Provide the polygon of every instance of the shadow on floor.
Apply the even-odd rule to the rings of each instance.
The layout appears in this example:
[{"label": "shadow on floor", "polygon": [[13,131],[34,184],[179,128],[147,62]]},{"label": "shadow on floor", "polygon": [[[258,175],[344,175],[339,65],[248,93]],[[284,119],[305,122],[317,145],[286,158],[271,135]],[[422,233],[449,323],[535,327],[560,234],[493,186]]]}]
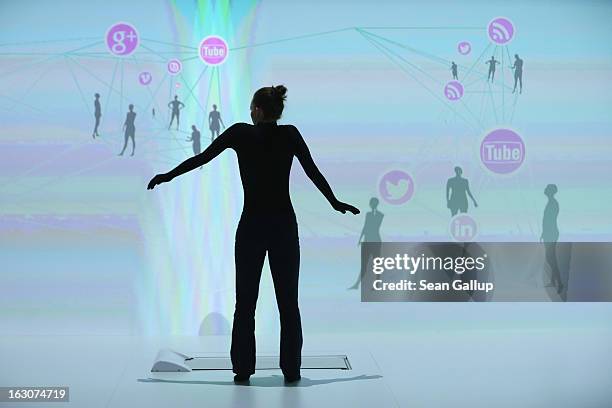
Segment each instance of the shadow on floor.
[{"label": "shadow on floor", "polygon": [[319,385],[341,382],[378,379],[383,377],[380,375],[361,375],[353,377],[341,378],[334,378],[314,380],[303,376],[299,382],[285,385],[283,375],[271,375],[264,377],[251,377],[249,383],[243,384],[236,384],[232,381],[191,381],[171,380],[151,378],[139,379],[136,381],[146,383],[170,383],[183,384],[206,385],[227,385],[234,386],[269,387],[309,387]]}]

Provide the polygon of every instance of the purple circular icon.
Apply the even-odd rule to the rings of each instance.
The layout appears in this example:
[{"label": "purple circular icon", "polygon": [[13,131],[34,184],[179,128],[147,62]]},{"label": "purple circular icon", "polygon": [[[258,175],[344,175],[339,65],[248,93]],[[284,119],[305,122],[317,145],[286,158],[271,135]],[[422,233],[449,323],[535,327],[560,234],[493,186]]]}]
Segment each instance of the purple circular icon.
[{"label": "purple circular icon", "polygon": [[413,196],[414,190],[414,183],[410,175],[403,171],[399,170],[392,170],[394,171],[387,172],[381,179],[379,183],[379,192],[381,197],[389,204],[397,205],[405,203]]},{"label": "purple circular icon", "polygon": [[459,81],[451,81],[446,84],[446,85],[444,89],[444,93],[447,98],[448,99],[452,101],[458,100],[463,96],[464,90],[463,86],[462,85]]},{"label": "purple circular icon", "polygon": [[449,229],[450,234],[452,238],[456,241],[463,242],[468,242],[474,240],[478,232],[476,221],[472,217],[467,214],[458,214],[453,217],[450,222]]},{"label": "purple circular icon", "polygon": [[119,22],[110,27],[107,31],[105,40],[108,49],[113,55],[122,56],[126,56],[132,54],[136,49],[139,43],[139,38],[138,33],[134,26],[128,23],[123,22]]},{"label": "purple circular icon", "polygon": [[494,43],[498,45],[502,45],[506,44],[510,42],[514,36],[515,32],[514,27],[511,21],[504,17],[499,17],[492,20],[488,25],[488,36],[490,40]]},{"label": "purple circular icon", "polygon": [[152,81],[152,75],[151,73],[147,71],[142,71],[144,72],[140,72],[138,76],[139,83],[144,86],[149,85]]},{"label": "purple circular icon", "polygon": [[209,65],[219,65],[223,63],[226,59],[228,54],[228,47],[226,42],[222,37],[212,35],[205,38],[201,41],[199,48],[199,55],[203,62]]},{"label": "purple circular icon", "polygon": [[491,171],[498,174],[506,174],[511,173],[521,166],[525,157],[525,146],[521,137],[515,132],[509,129],[500,128],[492,131],[485,136],[481,143],[480,152],[481,160],[485,167]]},{"label": "purple circular icon", "polygon": [[471,51],[472,48],[470,43],[467,41],[463,41],[458,43],[457,48],[458,52],[462,55],[468,55]]},{"label": "purple circular icon", "polygon": [[180,60],[176,59],[172,59],[168,61],[167,66],[167,72],[171,75],[177,75],[181,72],[182,68],[182,64]]}]

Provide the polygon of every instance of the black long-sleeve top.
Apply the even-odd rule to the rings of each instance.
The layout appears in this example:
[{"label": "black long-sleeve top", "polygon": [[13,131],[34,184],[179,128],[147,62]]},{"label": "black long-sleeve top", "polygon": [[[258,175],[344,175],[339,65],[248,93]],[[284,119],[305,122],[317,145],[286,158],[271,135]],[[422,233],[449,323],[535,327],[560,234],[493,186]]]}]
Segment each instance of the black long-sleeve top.
[{"label": "black long-sleeve top", "polygon": [[273,122],[255,124],[237,123],[228,128],[212,142],[210,146],[201,153],[185,161],[168,173],[170,179],[207,163],[227,148],[232,148],[237,155],[244,194],[244,213],[252,214],[257,213],[276,213],[293,212],[289,191],[289,178],[293,157],[297,157],[307,175],[332,205],[338,201],[324,177],[318,169],[303,138],[296,127],[292,125],[279,125]]}]

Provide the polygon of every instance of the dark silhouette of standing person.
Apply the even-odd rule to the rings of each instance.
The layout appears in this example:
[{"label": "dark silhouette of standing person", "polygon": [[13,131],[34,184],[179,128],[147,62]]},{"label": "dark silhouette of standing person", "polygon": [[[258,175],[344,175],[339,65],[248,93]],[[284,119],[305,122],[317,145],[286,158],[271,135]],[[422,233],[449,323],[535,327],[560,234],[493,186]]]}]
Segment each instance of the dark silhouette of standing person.
[{"label": "dark silhouette of standing person", "polygon": [[[361,245],[361,265],[360,272],[354,285],[348,289],[357,289],[362,279],[365,275],[368,264],[371,258],[380,256],[381,248],[381,244],[380,227],[384,217],[384,214],[377,209],[379,202],[378,198],[372,197],[370,200],[369,204],[371,211],[367,213],[362,231],[358,241],[358,245]],[[363,245],[364,241],[368,243],[367,245]]]},{"label": "dark silhouette of standing person", "polygon": [[178,96],[176,94],[173,100],[168,103],[168,108],[172,109],[171,114],[171,120],[169,124],[168,129],[171,127],[175,117],[177,122],[176,129],[179,130],[180,110],[185,106],[182,102],[178,100]]},{"label": "dark silhouette of standing person", "polygon": [[98,128],[100,123],[101,113],[101,105],[99,100],[100,96],[99,93],[95,93],[94,108],[95,126],[92,135],[93,138],[99,137]]},{"label": "dark silhouette of standing person", "polygon": [[475,207],[478,207],[477,203],[472,194],[469,187],[469,183],[467,179],[462,177],[462,169],[458,166],[454,168],[455,176],[448,179],[446,186],[446,190],[447,208],[449,208],[452,216],[456,215],[459,210],[462,213],[467,213],[468,205],[467,195],[471,198]]},{"label": "dark silhouette of standing person", "polygon": [[557,221],[559,210],[559,203],[554,197],[558,190],[556,184],[548,184],[543,193],[548,197],[548,201],[543,213],[542,232],[540,240],[544,242],[545,248],[545,255],[546,261],[551,270],[551,280],[547,287],[556,287],[559,295],[563,289],[557,260],[556,251],[557,242],[559,237],[559,231]]},{"label": "dark silhouette of standing person", "polygon": [[486,64],[489,64],[488,78],[488,82],[489,80],[493,83],[496,67],[496,65],[499,64],[499,61],[495,60],[494,56],[492,56],[490,60],[486,61]]},{"label": "dark silhouette of standing person", "polygon": [[134,106],[131,103],[129,106],[129,110],[126,117],[123,127],[125,131],[124,138],[124,143],[123,148],[119,156],[123,155],[128,143],[128,138],[131,138],[132,144],[132,151],[131,156],[134,156],[135,146],[135,124],[136,112],[133,111]]},{"label": "dark silhouette of standing person", "polygon": [[454,80],[458,80],[457,71],[457,65],[453,60],[451,67],[452,76]]},{"label": "dark silhouette of standing person", "polygon": [[[191,137],[186,140],[192,142],[192,146],[194,154],[194,156],[200,154],[201,152],[201,134],[200,132],[195,125],[192,125],[192,130]],[[201,170],[202,166],[200,166]]]},{"label": "dark silhouette of standing person", "polygon": [[515,54],[515,60],[513,65],[510,69],[514,69],[514,85],[513,92],[511,93],[515,93],[518,81],[520,84],[519,93],[522,93],[522,87],[523,61],[524,60],[520,59],[518,54]]},{"label": "dark silhouette of standing person", "polygon": [[300,314],[298,306],[298,282],[300,258],[298,227],[289,192],[289,177],[293,158],[297,157],[305,172],[336,211],[358,214],[358,209],[337,199],[328,183],[315,164],[308,148],[298,129],[292,125],[278,125],[284,106],[286,88],[282,85],[273,87],[264,87],[255,92],[250,107],[253,124],[237,123],[231,126],[218,137],[200,154],[186,160],[168,173],[156,175],[147,185],[150,189],[209,162],[229,147],[236,152],[244,194],[244,205],[235,238],[236,300],[232,333],[231,356],[235,382],[246,382],[255,370],[255,311],[262,268],[267,252],[280,316],[281,331],[280,352],[280,366],[287,382],[293,382],[300,379],[302,336]]},{"label": "dark silhouette of standing person", "polygon": [[225,129],[225,126],[221,118],[220,113],[217,109],[217,104],[212,104],[213,110],[209,114],[209,128],[211,132],[211,142],[216,138],[214,137],[219,136],[220,128],[221,124]]},{"label": "dark silhouette of standing person", "polygon": [[152,118],[155,118],[155,108],[152,108]]}]

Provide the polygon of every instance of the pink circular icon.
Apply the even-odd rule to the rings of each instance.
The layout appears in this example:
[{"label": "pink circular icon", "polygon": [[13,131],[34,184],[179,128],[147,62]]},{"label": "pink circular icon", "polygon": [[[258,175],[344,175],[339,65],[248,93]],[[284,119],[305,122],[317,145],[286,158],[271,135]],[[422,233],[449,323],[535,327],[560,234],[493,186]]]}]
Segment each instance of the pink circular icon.
[{"label": "pink circular icon", "polygon": [[451,81],[446,84],[446,85],[444,89],[444,93],[447,98],[448,99],[452,101],[458,100],[463,96],[464,90],[463,86],[462,85],[459,81]]},{"label": "pink circular icon", "polygon": [[525,156],[525,146],[521,137],[515,131],[508,129],[501,128],[492,131],[485,136],[481,143],[480,152],[481,160],[485,167],[491,171],[498,174],[506,174],[511,173],[518,169],[523,163]]},{"label": "pink circular icon", "polygon": [[478,232],[476,221],[472,217],[467,214],[458,214],[453,217],[450,222],[449,229],[450,234],[452,238],[456,241],[463,242],[468,242],[474,240]]},{"label": "pink circular icon", "polygon": [[152,81],[152,75],[151,73],[147,71],[142,71],[144,72],[139,73],[138,78],[140,84],[144,86],[149,85]]},{"label": "pink circular icon", "polygon": [[176,59],[172,59],[168,61],[167,66],[167,72],[171,75],[177,75],[181,72],[182,68],[182,64],[180,60]]},{"label": "pink circular icon", "polygon": [[203,62],[209,65],[219,65],[223,63],[226,59],[228,54],[228,47],[226,42],[222,37],[212,35],[204,38],[201,42],[199,48],[199,55]]},{"label": "pink circular icon", "polygon": [[515,32],[514,27],[511,21],[504,17],[499,17],[492,20],[488,25],[488,36],[490,40],[494,43],[498,45],[502,45],[506,44],[510,42],[514,36]]},{"label": "pink circular icon", "polygon": [[458,52],[462,55],[468,55],[471,51],[472,48],[470,43],[467,41],[463,41],[458,43],[457,48]]},{"label": "pink circular icon", "polygon": [[384,174],[379,183],[379,194],[389,204],[397,205],[405,203],[413,196],[414,190],[414,182],[408,173],[400,170],[394,170]]},{"label": "pink circular icon", "polygon": [[132,54],[136,49],[139,43],[139,38],[138,33],[134,26],[128,23],[123,22],[119,22],[110,27],[107,31],[105,39],[107,47],[113,55],[122,56],[126,56]]}]

